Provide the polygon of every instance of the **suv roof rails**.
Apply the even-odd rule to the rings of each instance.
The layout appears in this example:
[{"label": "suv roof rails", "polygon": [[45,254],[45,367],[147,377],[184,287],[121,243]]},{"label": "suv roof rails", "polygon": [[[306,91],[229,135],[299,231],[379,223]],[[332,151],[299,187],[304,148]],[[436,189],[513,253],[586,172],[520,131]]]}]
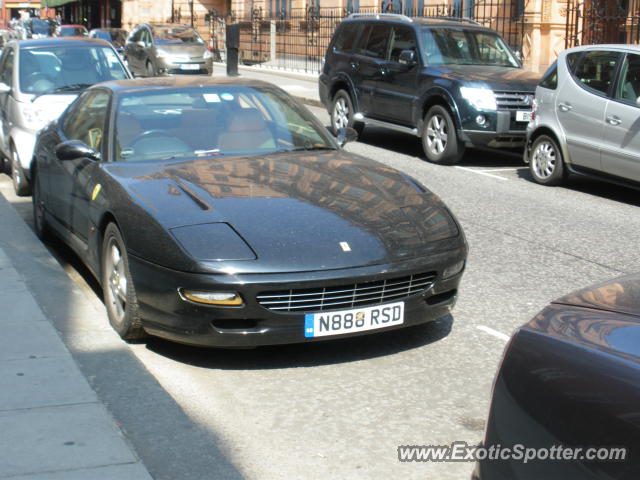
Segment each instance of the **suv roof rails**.
[{"label": "suv roof rails", "polygon": [[351,13],[347,18],[369,17],[373,17],[377,19],[384,18],[392,18],[401,20],[409,22],[413,22],[412,18],[402,14],[388,13]]},{"label": "suv roof rails", "polygon": [[430,17],[432,18],[446,20],[454,22],[464,22],[473,24],[481,26],[485,26],[479,22],[467,17],[459,18],[461,17],[440,16],[436,16],[434,17]]}]

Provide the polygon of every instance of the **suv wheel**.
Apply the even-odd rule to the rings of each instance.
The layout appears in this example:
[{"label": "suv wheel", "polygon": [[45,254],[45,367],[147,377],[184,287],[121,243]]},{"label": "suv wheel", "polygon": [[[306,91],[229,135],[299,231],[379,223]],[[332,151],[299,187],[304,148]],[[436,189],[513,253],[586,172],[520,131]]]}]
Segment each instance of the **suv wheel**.
[{"label": "suv wheel", "polygon": [[529,166],[532,177],[537,183],[551,186],[560,184],[564,180],[565,172],[562,154],[554,139],[546,135],[540,135],[534,142],[532,147]]},{"label": "suv wheel", "polygon": [[340,90],[334,95],[331,111],[331,124],[333,132],[337,135],[339,128],[353,127],[360,136],[364,128],[364,124],[361,122],[355,122],[353,117],[355,113],[352,102],[348,93],[344,90]]},{"label": "suv wheel", "polygon": [[450,165],[458,163],[464,154],[465,150],[465,146],[458,138],[453,120],[447,109],[439,105],[435,105],[430,108],[425,117],[422,135],[422,142],[424,151],[427,158],[430,162],[446,165]]}]

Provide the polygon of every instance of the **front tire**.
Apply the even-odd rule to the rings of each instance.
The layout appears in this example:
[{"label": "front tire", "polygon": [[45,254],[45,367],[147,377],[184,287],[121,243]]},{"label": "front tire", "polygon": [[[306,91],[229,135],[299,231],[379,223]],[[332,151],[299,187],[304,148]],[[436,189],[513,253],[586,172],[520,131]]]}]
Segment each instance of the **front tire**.
[{"label": "front tire", "polygon": [[14,190],[17,196],[27,196],[31,194],[31,188],[28,180],[20,163],[17,151],[12,146],[11,151],[11,173]]},{"label": "front tire", "polygon": [[151,61],[148,60],[146,64],[147,77],[155,77],[156,75],[155,69]]},{"label": "front tire", "polygon": [[41,193],[40,179],[39,178],[36,171],[32,171],[32,189],[33,217],[35,232],[40,240],[45,241],[49,238],[49,228],[46,221],[44,204],[42,200]]},{"label": "front tire", "polygon": [[138,341],[145,338],[146,334],[144,330],[139,316],[137,298],[128,263],[128,257],[125,244],[119,229],[113,222],[106,227],[102,247],[101,264],[102,276],[101,274],[104,301],[110,323],[116,332],[126,341]]},{"label": "front tire", "polygon": [[529,164],[530,172],[535,182],[543,185],[552,186],[559,185],[565,179],[566,175],[562,153],[554,139],[547,135],[542,135],[537,137],[532,146]]},{"label": "front tire", "polygon": [[465,147],[463,142],[459,140],[453,120],[448,110],[444,107],[440,105],[435,105],[430,108],[425,117],[422,135],[422,142],[424,151],[428,161],[438,164],[445,165],[452,165],[460,162],[465,152]]},{"label": "front tire", "polygon": [[334,134],[337,135],[339,129],[349,127],[353,128],[360,135],[364,129],[364,123],[354,121],[355,110],[349,94],[344,90],[340,90],[334,95],[331,110],[331,126]]}]

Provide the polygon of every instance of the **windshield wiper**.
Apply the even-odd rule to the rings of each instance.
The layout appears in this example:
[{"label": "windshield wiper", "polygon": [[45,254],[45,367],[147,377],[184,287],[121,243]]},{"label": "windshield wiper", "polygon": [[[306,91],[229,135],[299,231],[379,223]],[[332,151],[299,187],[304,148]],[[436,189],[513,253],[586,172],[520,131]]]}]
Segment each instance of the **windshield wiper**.
[{"label": "windshield wiper", "polygon": [[327,146],[300,146],[302,147],[297,147],[290,149],[284,150],[280,150],[285,152],[290,151],[306,151],[327,150],[336,150],[335,148]]},{"label": "windshield wiper", "polygon": [[83,90],[93,85],[94,84],[83,83],[73,84],[58,87],[38,93],[30,100],[33,102],[38,98],[44,95],[66,92],[70,92],[79,91]]}]

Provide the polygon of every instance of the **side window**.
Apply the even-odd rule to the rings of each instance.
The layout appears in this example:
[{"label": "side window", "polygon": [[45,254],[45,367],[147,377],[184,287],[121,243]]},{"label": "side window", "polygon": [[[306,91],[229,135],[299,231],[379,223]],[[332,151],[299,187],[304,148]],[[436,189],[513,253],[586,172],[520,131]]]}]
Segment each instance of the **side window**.
[{"label": "side window", "polygon": [[556,89],[558,84],[557,68],[557,64],[555,61],[547,70],[539,84],[541,87],[554,90]]},{"label": "side window", "polygon": [[130,43],[131,42],[135,42],[140,41],[141,31],[141,29],[140,29],[133,31],[129,38]]},{"label": "side window", "polygon": [[335,51],[341,51],[347,53],[353,52],[356,42],[359,37],[364,23],[358,22],[360,23],[345,23],[338,33],[333,49]]},{"label": "side window", "polygon": [[567,66],[570,72],[573,73],[575,72],[575,68],[579,58],[580,58],[582,52],[578,51],[579,52],[573,52],[567,55],[566,58]]},{"label": "side window", "polygon": [[148,29],[147,28],[143,28],[142,31],[141,39],[145,44],[147,46],[151,45],[152,43],[151,39],[151,35]]},{"label": "side window", "polygon": [[620,79],[617,86],[615,97],[616,99],[628,104],[635,105],[640,94],[640,55],[634,54],[628,54],[625,59],[621,70]]},{"label": "side window", "polygon": [[415,36],[413,30],[410,28],[399,26],[394,26],[391,39],[390,52],[390,56],[389,60],[395,62],[399,62],[400,53],[404,50],[413,50],[415,53],[415,58],[417,58],[417,46]]},{"label": "side window", "polygon": [[357,53],[366,56],[378,59],[386,59],[387,55],[387,47],[390,34],[390,26],[380,23],[370,24],[365,28],[363,37],[367,39],[365,43],[360,46]]},{"label": "side window", "polygon": [[15,56],[15,50],[11,49],[6,54],[3,59],[2,67],[1,65],[0,70],[0,81],[4,83],[9,86],[13,86],[13,75]]},{"label": "side window", "polygon": [[589,51],[585,53],[576,67],[574,75],[578,82],[589,90],[602,93],[608,93],[613,82],[616,70],[621,57],[618,52],[602,51]]},{"label": "side window", "polygon": [[99,90],[90,92],[79,99],[74,105],[64,120],[63,125],[63,131],[65,136],[69,139],[80,140],[96,151],[100,151],[102,144],[102,140],[105,124],[110,94],[104,91]]}]

